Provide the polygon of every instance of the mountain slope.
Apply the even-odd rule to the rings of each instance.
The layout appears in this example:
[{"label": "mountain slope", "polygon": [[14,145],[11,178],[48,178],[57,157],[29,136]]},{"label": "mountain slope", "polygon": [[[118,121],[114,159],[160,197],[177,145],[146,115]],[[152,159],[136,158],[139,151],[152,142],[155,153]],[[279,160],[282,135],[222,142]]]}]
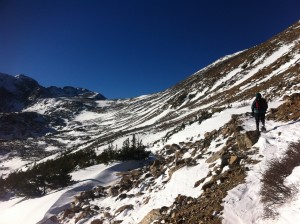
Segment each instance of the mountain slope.
[{"label": "mountain slope", "polygon": [[[153,154],[148,160],[135,163],[121,163],[91,167],[86,170],[78,170],[72,173],[73,179],[79,181],[73,186],[41,198],[19,202],[24,198],[17,198],[0,203],[1,208],[0,217],[1,223],[34,223],[40,221],[44,223],[117,223],[166,223],[251,223],[269,223],[263,219],[262,206],[259,199],[259,173],[265,170],[268,161],[274,157],[282,155],[287,150],[289,143],[299,141],[299,118],[300,56],[300,21],[259,46],[224,57],[174,86],[162,92],[130,99],[116,100],[103,100],[95,93],[69,87],[64,89],[40,87],[36,81],[24,76],[14,78],[4,75],[0,76],[2,82],[10,88],[1,88],[0,92],[7,100],[1,102],[0,146],[2,151],[0,163],[3,178],[13,169],[27,169],[35,163],[60,157],[62,151],[66,153],[92,149],[99,155],[111,143],[120,147],[127,138],[134,134],[142,141]],[[249,115],[250,105],[256,92],[260,92],[268,99],[270,108],[268,115],[267,126],[269,132],[258,135],[252,132],[255,126],[254,121]],[[29,210],[35,204],[45,204],[37,216],[29,217],[25,214],[18,213],[25,205]],[[16,87],[20,80],[25,85],[20,89]],[[20,216],[12,216],[17,212]],[[34,92],[26,91],[33,88]],[[290,218],[286,223],[292,223]]]},{"label": "mountain slope", "polygon": [[36,100],[45,98],[74,97],[86,99],[104,100],[106,98],[98,93],[92,92],[86,89],[70,87],[65,87],[61,88],[55,87],[48,87],[46,88],[39,85],[37,81],[27,76],[23,75],[18,75],[14,77],[6,74],[0,73],[0,92],[3,99],[0,103],[0,112],[15,112],[20,111],[32,103],[36,102]]}]

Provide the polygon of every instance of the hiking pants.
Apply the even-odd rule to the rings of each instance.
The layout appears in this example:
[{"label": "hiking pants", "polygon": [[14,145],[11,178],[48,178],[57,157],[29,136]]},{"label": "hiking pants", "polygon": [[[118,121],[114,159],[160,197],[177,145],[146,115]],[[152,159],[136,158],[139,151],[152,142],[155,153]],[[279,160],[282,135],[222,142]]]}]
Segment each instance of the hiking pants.
[{"label": "hiking pants", "polygon": [[254,113],[256,124],[257,129],[259,129],[259,121],[261,121],[264,127],[265,123],[265,113]]}]

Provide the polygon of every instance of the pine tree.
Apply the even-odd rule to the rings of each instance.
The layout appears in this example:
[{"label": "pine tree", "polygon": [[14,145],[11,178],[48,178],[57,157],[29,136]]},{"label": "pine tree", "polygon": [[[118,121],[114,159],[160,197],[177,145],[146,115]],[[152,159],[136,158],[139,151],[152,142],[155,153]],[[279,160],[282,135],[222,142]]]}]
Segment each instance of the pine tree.
[{"label": "pine tree", "polygon": [[135,134],[133,134],[132,139],[131,143],[132,141],[132,148],[134,148],[135,149],[137,145],[136,140]]}]

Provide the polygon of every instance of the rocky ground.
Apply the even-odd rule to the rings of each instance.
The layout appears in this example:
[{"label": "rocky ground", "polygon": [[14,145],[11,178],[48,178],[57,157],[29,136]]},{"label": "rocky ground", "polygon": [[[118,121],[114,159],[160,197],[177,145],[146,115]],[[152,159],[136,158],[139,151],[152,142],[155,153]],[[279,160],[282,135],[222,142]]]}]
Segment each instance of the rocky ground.
[{"label": "rocky ground", "polygon": [[[97,200],[102,200],[108,197],[114,197],[118,200],[122,200],[129,197],[143,198],[143,203],[148,203],[150,199],[146,199],[141,197],[143,193],[139,193],[134,195],[127,193],[133,189],[137,188],[142,184],[147,185],[146,190],[151,191],[155,190],[156,186],[155,181],[162,176],[169,176],[166,182],[172,178],[172,174],[177,170],[185,166],[194,166],[200,161],[205,161],[209,164],[210,170],[205,178],[195,181],[194,187],[199,189],[203,193],[197,198],[187,197],[183,195],[178,195],[172,206],[152,210],[140,223],[142,224],[153,223],[221,223],[222,206],[222,202],[228,191],[244,181],[249,164],[258,162],[251,159],[251,155],[255,153],[255,150],[249,150],[253,144],[257,142],[259,137],[259,133],[252,131],[245,132],[242,127],[240,120],[249,115],[245,114],[244,115],[234,116],[230,122],[218,130],[207,133],[202,140],[194,142],[181,142],[180,144],[166,145],[157,153],[156,160],[152,163],[142,168],[125,172],[119,174],[121,178],[119,182],[113,186],[103,187],[99,186],[89,191],[83,192],[75,198],[71,204],[70,208],[61,213],[55,218],[58,223],[67,223],[69,219],[74,219],[76,223],[82,219],[98,215],[102,218],[93,221],[92,223],[104,223],[105,220],[111,220],[111,223],[119,223],[123,220],[115,220],[115,218],[121,211],[135,209],[133,204],[124,205],[115,211],[97,206]],[[227,139],[225,144],[220,142],[221,149],[213,154],[209,149],[212,141],[218,142],[218,139]],[[184,154],[190,152],[192,156],[189,158],[183,158]]]},{"label": "rocky ground", "polygon": [[[166,145],[159,151],[157,152],[156,159],[153,163],[141,168],[118,174],[122,177],[117,185],[105,187],[99,186],[89,191],[83,192],[75,198],[70,208],[61,213],[56,219],[58,223],[63,223],[71,219],[75,218],[75,222],[87,217],[102,214],[103,218],[94,220],[92,224],[104,223],[105,220],[112,220],[111,223],[119,223],[123,220],[114,220],[117,214],[127,209],[134,209],[134,205],[130,204],[122,206],[116,211],[112,211],[108,208],[99,208],[94,201],[108,197],[115,197],[117,201],[129,197],[138,197],[142,195],[132,195],[126,193],[145,182],[149,191],[155,190],[155,180],[162,175],[168,176],[171,180],[173,172],[185,166],[193,166],[197,164],[200,158],[209,164],[210,170],[205,178],[195,181],[194,187],[203,193],[197,198],[188,197],[183,195],[178,195],[173,204],[169,207],[165,207],[154,209],[146,215],[140,224],[159,223],[203,223],[212,224],[221,223],[221,217],[223,208],[222,203],[228,191],[239,184],[243,183],[248,171],[252,164],[260,162],[252,159],[252,155],[256,154],[259,149],[251,148],[259,139],[260,134],[255,131],[244,131],[241,122],[242,119],[251,115],[247,114],[241,115],[233,115],[231,121],[218,130],[214,130],[205,134],[204,138],[199,141],[193,142],[181,142],[180,144]],[[299,119],[299,93],[284,97],[286,102],[276,109],[271,110],[267,118],[277,120],[295,120]],[[212,142],[217,142],[221,139],[226,139],[226,143],[222,145],[220,140],[221,149],[213,153],[208,150]],[[183,158],[184,154],[188,152],[193,156],[189,158]],[[149,203],[145,199],[142,203]],[[221,163],[216,162],[221,159]]]}]

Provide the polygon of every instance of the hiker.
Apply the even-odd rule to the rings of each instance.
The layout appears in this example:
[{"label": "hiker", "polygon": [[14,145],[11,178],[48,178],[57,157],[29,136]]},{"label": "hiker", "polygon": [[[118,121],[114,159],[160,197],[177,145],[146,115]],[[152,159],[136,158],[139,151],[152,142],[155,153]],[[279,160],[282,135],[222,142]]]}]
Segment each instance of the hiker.
[{"label": "hiker", "polygon": [[263,98],[262,97],[260,93],[256,93],[256,98],[253,102],[251,107],[252,111],[252,116],[256,117],[255,118],[256,124],[256,130],[259,131],[259,122],[261,121],[263,126],[262,127],[262,131],[265,131],[265,114],[267,110],[268,106],[267,101]]}]

